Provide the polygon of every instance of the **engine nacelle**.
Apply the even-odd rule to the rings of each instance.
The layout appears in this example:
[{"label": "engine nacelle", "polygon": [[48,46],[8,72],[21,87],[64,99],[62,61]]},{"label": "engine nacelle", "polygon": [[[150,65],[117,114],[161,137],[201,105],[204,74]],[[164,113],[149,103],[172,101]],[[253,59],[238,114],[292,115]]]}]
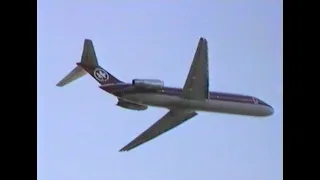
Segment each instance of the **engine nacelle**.
[{"label": "engine nacelle", "polygon": [[162,89],[164,86],[164,82],[160,80],[152,79],[133,79],[132,82],[133,85],[137,87],[151,89]]},{"label": "engine nacelle", "polygon": [[137,111],[146,110],[148,107],[149,106],[141,105],[133,103],[123,100],[121,100],[119,99],[118,103],[116,105],[120,107],[132,110],[139,110]]}]

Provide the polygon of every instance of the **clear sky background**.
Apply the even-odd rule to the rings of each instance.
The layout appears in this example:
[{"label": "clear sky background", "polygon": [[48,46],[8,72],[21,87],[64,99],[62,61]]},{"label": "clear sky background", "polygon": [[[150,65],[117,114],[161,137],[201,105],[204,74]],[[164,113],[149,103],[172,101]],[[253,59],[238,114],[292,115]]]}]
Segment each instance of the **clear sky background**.
[{"label": "clear sky background", "polygon": [[[38,180],[125,180],[129,179],[154,180],[176,180],[181,179],[190,180],[203,179],[226,180],[282,180],[282,135],[283,114],[282,105],[282,48],[282,0],[197,0],[114,1],[90,0],[38,0],[38,47],[38,164]],[[122,80],[130,82],[134,78],[157,78],[163,80],[166,85],[182,87],[190,67],[198,40],[202,36],[207,38],[209,46],[210,90],[232,92],[257,96],[274,107],[275,113],[272,117],[261,118],[209,113],[203,113],[175,129],[131,151],[122,153],[117,151],[165,114],[165,109],[151,108],[142,112],[130,111],[116,106],[116,98],[99,89],[96,81],[88,75],[63,88],[55,87],[56,83],[75,67],[75,63],[80,61],[84,38],[92,38],[99,62],[103,67]]]}]

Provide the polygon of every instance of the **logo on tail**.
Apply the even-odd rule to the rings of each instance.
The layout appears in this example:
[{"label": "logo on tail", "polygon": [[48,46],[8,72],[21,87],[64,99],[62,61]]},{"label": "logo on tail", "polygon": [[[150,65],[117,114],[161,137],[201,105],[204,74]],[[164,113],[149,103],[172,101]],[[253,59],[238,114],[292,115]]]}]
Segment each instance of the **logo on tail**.
[{"label": "logo on tail", "polygon": [[109,75],[105,70],[100,68],[96,68],[94,71],[94,73],[93,73],[95,78],[99,81],[101,82],[105,82],[109,80]]}]

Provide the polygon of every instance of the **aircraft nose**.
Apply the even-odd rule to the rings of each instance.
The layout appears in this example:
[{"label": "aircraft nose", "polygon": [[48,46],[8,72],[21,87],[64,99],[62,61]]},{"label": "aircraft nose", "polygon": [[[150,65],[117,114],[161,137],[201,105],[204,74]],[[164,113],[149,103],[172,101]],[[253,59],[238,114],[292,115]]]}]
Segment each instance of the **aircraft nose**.
[{"label": "aircraft nose", "polygon": [[259,100],[259,104],[263,105],[265,107],[264,114],[265,112],[265,116],[269,116],[274,114],[274,110],[272,106],[263,101],[259,99],[258,102]]},{"label": "aircraft nose", "polygon": [[268,115],[270,115],[274,114],[274,110],[272,106],[268,105],[267,104],[268,108]]}]

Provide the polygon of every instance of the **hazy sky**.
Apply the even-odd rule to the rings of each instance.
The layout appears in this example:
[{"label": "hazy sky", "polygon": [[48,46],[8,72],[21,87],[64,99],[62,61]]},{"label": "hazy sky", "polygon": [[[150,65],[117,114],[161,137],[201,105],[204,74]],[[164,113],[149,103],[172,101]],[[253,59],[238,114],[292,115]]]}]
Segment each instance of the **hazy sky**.
[{"label": "hazy sky", "polygon": [[[38,0],[38,144],[38,180],[125,180],[129,179],[150,180],[176,180],[180,179],[189,180],[205,179],[226,180],[282,180],[282,115],[282,0],[216,0],[200,1],[188,0],[120,1],[82,0],[78,1],[48,0]],[[274,107],[275,113],[272,117],[260,118],[210,113],[203,113],[175,129],[129,152],[121,153],[117,151],[151,125],[168,111],[164,109],[152,108],[142,112],[130,111],[116,106],[116,98],[99,89],[96,81],[88,75],[61,89],[54,85],[71,70],[80,59],[84,38],[92,38],[99,62],[103,67],[122,80],[130,82],[134,78],[157,78],[163,80],[166,85],[182,87],[184,83],[200,36],[207,38],[209,47],[210,90],[232,92],[257,96]]]}]

